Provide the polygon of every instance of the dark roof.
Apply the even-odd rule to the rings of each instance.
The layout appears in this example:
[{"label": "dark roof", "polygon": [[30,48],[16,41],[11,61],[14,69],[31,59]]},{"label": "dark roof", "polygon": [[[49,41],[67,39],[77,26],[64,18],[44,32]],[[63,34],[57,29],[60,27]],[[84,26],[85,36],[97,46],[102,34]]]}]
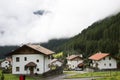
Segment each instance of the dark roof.
[{"label": "dark roof", "polygon": [[36,67],[38,65],[33,62],[30,62],[24,66],[29,67]]},{"label": "dark roof", "polygon": [[[32,45],[34,44],[27,44],[25,45],[24,45],[20,47],[8,54],[9,57],[9,55],[18,54],[17,51],[18,50],[23,49],[21,48],[27,47],[36,51],[39,53],[41,53],[45,55],[50,55],[54,53],[56,53],[46,48],[39,45],[34,45],[36,44]],[[20,54],[20,53],[19,52],[19,54]]]},{"label": "dark roof", "polygon": [[80,63],[79,62],[78,67],[80,67],[84,66],[84,63]]}]

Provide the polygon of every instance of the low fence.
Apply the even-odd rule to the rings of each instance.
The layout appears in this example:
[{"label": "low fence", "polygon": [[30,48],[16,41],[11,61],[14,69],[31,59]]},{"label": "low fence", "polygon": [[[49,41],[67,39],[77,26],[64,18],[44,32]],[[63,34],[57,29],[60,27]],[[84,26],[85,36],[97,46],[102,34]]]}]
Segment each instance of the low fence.
[{"label": "low fence", "polygon": [[42,74],[43,77],[47,77],[55,75],[63,74],[63,67],[58,67],[54,70],[51,70]]}]

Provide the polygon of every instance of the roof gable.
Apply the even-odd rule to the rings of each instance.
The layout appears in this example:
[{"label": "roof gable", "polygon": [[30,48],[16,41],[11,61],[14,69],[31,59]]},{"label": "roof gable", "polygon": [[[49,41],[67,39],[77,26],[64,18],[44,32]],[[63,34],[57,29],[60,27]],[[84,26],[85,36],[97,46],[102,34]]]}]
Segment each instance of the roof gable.
[{"label": "roof gable", "polygon": [[74,59],[78,58],[82,59],[83,58],[79,56],[81,55],[70,55],[72,56],[68,56],[67,59],[68,60],[74,60]]},{"label": "roof gable", "polygon": [[21,54],[38,54],[41,53],[39,54],[50,55],[54,53],[54,52],[50,50],[39,45],[26,44],[28,45],[24,45],[22,46],[10,53],[8,55]]},{"label": "roof gable", "polygon": [[30,45],[25,45],[27,46],[31,48],[32,48],[37,51],[45,54],[45,55],[49,55],[54,53],[56,53],[46,48],[39,45],[34,45],[28,44]]},{"label": "roof gable", "polygon": [[92,60],[97,60],[97,61],[102,59],[110,55],[108,54],[110,53],[97,53],[93,55],[88,58]]},{"label": "roof gable", "polygon": [[61,60],[57,59],[54,59],[50,62],[52,63],[56,62],[59,61],[57,62],[63,63]]}]

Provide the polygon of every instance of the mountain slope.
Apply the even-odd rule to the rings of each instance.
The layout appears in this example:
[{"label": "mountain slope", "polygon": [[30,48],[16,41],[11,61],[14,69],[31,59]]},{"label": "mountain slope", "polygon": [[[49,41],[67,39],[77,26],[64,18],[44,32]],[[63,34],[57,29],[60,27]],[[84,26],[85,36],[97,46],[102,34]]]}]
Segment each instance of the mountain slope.
[{"label": "mountain slope", "polygon": [[59,39],[52,39],[45,43],[41,43],[40,45],[45,47],[54,51],[57,51],[56,48],[65,43],[70,39],[68,38],[63,38]]},{"label": "mountain slope", "polygon": [[14,49],[18,48],[18,46],[0,46],[0,59],[6,58],[5,57],[5,55],[12,51],[12,50],[16,50]]},{"label": "mountain slope", "polygon": [[64,50],[66,53],[67,55],[72,50],[77,52],[78,53],[83,53],[84,56],[87,57],[94,53],[99,51],[103,52],[107,52],[113,54],[111,55],[116,55],[120,54],[120,13],[117,13],[119,14],[109,17],[108,17],[93,24],[86,29],[85,29],[79,34],[72,38],[66,43],[63,45],[59,46],[59,48],[55,48],[59,50]]}]

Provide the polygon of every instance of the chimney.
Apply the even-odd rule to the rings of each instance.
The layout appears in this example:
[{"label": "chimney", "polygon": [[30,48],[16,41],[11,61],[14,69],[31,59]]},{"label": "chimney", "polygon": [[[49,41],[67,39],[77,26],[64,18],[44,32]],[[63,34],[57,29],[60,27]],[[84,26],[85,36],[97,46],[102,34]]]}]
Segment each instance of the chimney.
[{"label": "chimney", "polygon": [[101,54],[101,51],[99,51],[98,54]]},{"label": "chimney", "polygon": [[67,54],[67,57],[69,57],[69,54]]}]

